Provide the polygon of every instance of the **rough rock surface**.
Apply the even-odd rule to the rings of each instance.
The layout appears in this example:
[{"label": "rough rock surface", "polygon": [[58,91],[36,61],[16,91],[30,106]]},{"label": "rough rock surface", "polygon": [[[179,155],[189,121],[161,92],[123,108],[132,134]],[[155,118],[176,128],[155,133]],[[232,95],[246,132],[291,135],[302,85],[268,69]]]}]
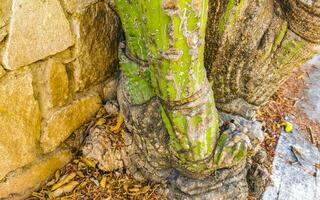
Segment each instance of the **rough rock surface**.
[{"label": "rough rock surface", "polygon": [[3,39],[4,41],[4,39],[7,35],[7,26],[3,26],[5,27],[1,27],[0,30],[0,43]]},{"label": "rough rock surface", "polygon": [[[305,137],[307,133],[303,133],[303,127],[295,124],[293,132],[289,134],[283,131],[281,133],[277,146],[274,159],[273,158],[272,177],[273,185],[267,188],[266,192],[264,193],[263,200],[272,200],[277,199],[281,200],[290,199],[294,200],[298,199],[317,200],[320,198],[320,172],[318,167],[315,166],[320,164],[320,151],[315,145],[310,143]],[[315,56],[312,60],[308,61],[307,65],[313,65],[312,70],[308,72],[304,79],[307,84],[303,98],[299,100],[295,106],[301,108],[305,113],[305,117],[320,123],[319,112],[320,101],[319,90],[319,77],[320,71],[318,67],[320,63],[319,56]],[[293,121],[297,121],[291,115],[286,116],[286,120]],[[317,143],[316,135],[310,138],[312,142]],[[310,134],[317,134],[317,131],[311,130]],[[293,150],[298,148],[298,151]]]},{"label": "rough rock surface", "polygon": [[100,0],[62,0],[62,4],[63,4],[65,8],[68,13],[73,13],[77,11],[79,11],[85,8],[90,5],[95,3],[99,1]]},{"label": "rough rock surface", "polygon": [[87,122],[91,119],[101,106],[101,101],[100,97],[96,95],[85,97],[71,103],[71,104],[56,112],[52,113],[51,117],[45,122],[45,127],[43,132],[41,136],[41,146],[44,152],[49,152],[53,150],[61,143],[71,135],[73,131],[75,131],[78,127]]},{"label": "rough rock surface", "polygon": [[[45,171],[37,167],[32,170],[28,170],[31,165],[40,165],[48,159],[56,159],[54,152],[59,148],[65,145],[65,139],[73,136],[72,132],[90,119],[101,105],[101,99],[105,100],[115,96],[117,81],[116,67],[117,59],[117,46],[120,29],[117,17],[108,6],[109,0],[78,0],[0,0],[0,7],[0,158],[2,162],[0,166],[0,199],[5,198],[10,192],[12,198],[21,198],[28,194],[41,183],[58,167],[66,163],[69,159],[61,159],[56,166],[46,167]],[[7,183],[6,176],[10,177],[11,184]]]},{"label": "rough rock surface", "polygon": [[14,0],[12,7],[12,15],[10,20],[9,35],[3,57],[3,63],[6,68],[12,70],[31,63],[57,53],[65,49],[74,44],[74,39],[70,29],[70,25],[58,0],[48,0],[44,1],[38,0]]},{"label": "rough rock surface", "polygon": [[2,66],[0,64],[0,79],[6,72]]},{"label": "rough rock surface", "polygon": [[[58,149],[58,150],[48,155],[41,159],[39,159],[35,162],[27,166],[26,166],[24,170],[19,170],[13,175],[15,176],[8,175],[5,181],[0,183],[0,199],[23,199],[29,196],[31,192],[32,192],[39,187],[39,183],[43,182],[50,176],[58,169],[63,167],[66,163],[70,161],[73,156],[70,150],[66,149]],[[25,193],[21,193],[22,190]]]},{"label": "rough rock surface", "polygon": [[32,85],[32,77],[31,72],[27,71],[17,73],[12,73],[0,79],[0,135],[0,160],[2,161],[0,167],[0,179],[2,179],[6,173],[24,165],[35,159],[39,151],[37,144],[38,145],[40,134],[40,123],[41,118],[38,104],[34,97]]},{"label": "rough rock surface", "polygon": [[87,133],[88,125],[84,125],[78,129],[58,148],[54,151],[44,155],[38,157],[33,162],[7,174],[6,178],[5,178],[0,181],[0,199],[24,199],[29,196],[30,196],[32,192],[36,190],[46,181],[48,177],[52,176],[57,169],[61,168],[72,159],[74,155],[74,151],[79,148],[83,141]]},{"label": "rough rock surface", "polygon": [[113,11],[109,8],[107,4],[103,2],[99,2],[88,7],[76,13],[73,17],[73,27],[76,34],[76,39],[75,52],[78,57],[73,63],[72,69],[74,74],[75,90],[82,90],[93,84],[95,84],[103,81],[110,77],[115,71],[118,58],[117,59],[118,40],[120,29],[118,19]]},{"label": "rough rock surface", "polygon": [[41,63],[41,66],[34,70],[35,71],[35,84],[37,89],[40,107],[44,117],[47,117],[48,114],[53,108],[64,105],[67,101],[69,96],[69,81],[68,76],[65,65],[60,62],[59,60],[49,59],[48,61]]},{"label": "rough rock surface", "polygon": [[2,0],[0,6],[0,29],[6,25],[8,24],[10,16],[11,10],[11,8],[12,0]]}]

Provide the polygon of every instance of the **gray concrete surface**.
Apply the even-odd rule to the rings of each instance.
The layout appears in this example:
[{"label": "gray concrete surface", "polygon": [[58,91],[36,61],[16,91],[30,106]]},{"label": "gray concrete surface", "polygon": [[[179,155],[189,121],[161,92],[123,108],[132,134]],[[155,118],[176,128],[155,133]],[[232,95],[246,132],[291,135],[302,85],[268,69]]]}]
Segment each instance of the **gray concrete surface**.
[{"label": "gray concrete surface", "polygon": [[308,89],[306,91],[305,98],[297,104],[308,116],[309,118],[318,121],[320,124],[320,55],[315,57],[307,63],[312,64],[313,64],[315,69],[308,75],[310,76],[305,76],[305,80],[308,85]]},{"label": "gray concrete surface", "polygon": [[[306,140],[299,133],[296,125],[294,131],[291,133],[282,132],[278,142],[272,168],[272,176],[273,186],[269,186],[266,190],[263,196],[262,200],[320,200],[320,171],[314,165],[320,163],[320,152],[315,146]],[[301,152],[301,156],[297,155],[299,153],[293,153],[292,146]]]},{"label": "gray concrete surface", "polygon": [[[320,164],[320,154],[319,150],[299,133],[297,125],[294,125],[294,131],[291,133],[287,133],[282,130],[276,149],[276,153],[273,161],[272,172],[272,177],[273,185],[268,187],[265,192],[262,199],[265,200],[320,200],[320,171],[315,166],[316,164]],[[316,56],[307,63],[314,65],[314,70],[307,76],[305,76],[305,80],[308,86],[305,92],[305,96],[297,105],[307,114],[309,118],[319,122],[320,124],[320,56]],[[287,121],[293,121],[291,117],[287,116]],[[298,155],[300,151],[302,155]]]}]

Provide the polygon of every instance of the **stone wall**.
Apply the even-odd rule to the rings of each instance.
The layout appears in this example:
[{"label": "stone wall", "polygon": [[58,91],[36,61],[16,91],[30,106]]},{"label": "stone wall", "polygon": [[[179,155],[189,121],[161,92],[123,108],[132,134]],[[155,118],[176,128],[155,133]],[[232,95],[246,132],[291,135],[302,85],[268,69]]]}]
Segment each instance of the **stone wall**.
[{"label": "stone wall", "polygon": [[83,124],[89,121],[101,107],[103,101],[111,97],[116,87],[117,49],[120,29],[118,19],[105,1],[93,0],[0,0],[0,164],[0,198],[22,198],[27,195],[57,169],[62,166],[72,158],[71,148],[77,145],[74,137],[72,142],[65,141]]}]

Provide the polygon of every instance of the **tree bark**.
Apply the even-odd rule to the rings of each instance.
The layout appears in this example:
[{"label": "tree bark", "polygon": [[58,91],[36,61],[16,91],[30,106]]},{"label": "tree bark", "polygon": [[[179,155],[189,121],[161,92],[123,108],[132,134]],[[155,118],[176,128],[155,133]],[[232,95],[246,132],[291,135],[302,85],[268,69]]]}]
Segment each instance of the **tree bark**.
[{"label": "tree bark", "polygon": [[[254,121],[255,110],[270,97],[295,67],[300,65],[313,54],[313,48],[319,40],[319,3],[308,4],[298,0],[277,1],[269,0],[209,0],[209,18],[207,24],[207,1],[195,0],[116,0],[115,4],[125,32],[125,41],[120,47],[119,51],[121,75],[118,91],[118,101],[128,130],[125,135],[126,147],[120,151],[104,151],[114,154],[136,178],[140,180],[149,179],[155,181],[169,180],[170,186],[169,196],[175,199],[246,199],[249,189],[258,197],[268,181],[266,170],[259,166],[265,157],[259,146],[263,139],[260,123]],[[218,108],[222,111],[219,116],[215,106],[213,91],[214,91]],[[263,174],[258,181],[255,174]],[[296,16],[303,12],[302,19]],[[256,187],[253,181],[260,184]],[[308,27],[310,32],[303,29]]]},{"label": "tree bark", "polygon": [[254,118],[255,112],[257,108],[268,100],[274,93],[282,82],[286,80],[293,69],[298,67],[314,55],[314,48],[319,41],[320,33],[320,16],[319,1],[313,1],[293,0],[284,1],[262,0],[234,0],[220,1],[210,0],[210,6],[209,17],[206,38],[205,64],[207,68],[209,80],[213,81],[213,87],[216,98],[217,107],[221,110],[230,113],[241,115],[247,118]]},{"label": "tree bark", "polygon": [[[177,1],[167,0],[162,2],[158,1],[146,1],[140,0],[131,2],[124,0],[118,0],[116,6],[126,35],[126,44],[121,53],[120,67],[123,73],[120,85],[124,84],[123,90],[129,90],[121,93],[125,98],[118,98],[122,112],[130,114],[125,116],[127,127],[138,127],[130,130],[135,135],[139,128],[140,122],[131,120],[137,118],[130,112],[132,105],[148,104],[153,97],[157,99],[157,104],[163,124],[166,128],[168,135],[167,147],[169,152],[170,165],[181,173],[194,178],[206,177],[218,168],[231,167],[241,161],[245,156],[247,149],[247,143],[238,138],[239,143],[230,143],[229,149],[222,146],[229,136],[227,133],[219,134],[218,129],[218,117],[214,102],[212,90],[206,77],[206,72],[203,64],[205,27],[207,18],[207,1]],[[144,112],[144,119],[149,118]],[[160,121],[154,121],[157,125]],[[149,112],[150,116],[155,115]]]}]

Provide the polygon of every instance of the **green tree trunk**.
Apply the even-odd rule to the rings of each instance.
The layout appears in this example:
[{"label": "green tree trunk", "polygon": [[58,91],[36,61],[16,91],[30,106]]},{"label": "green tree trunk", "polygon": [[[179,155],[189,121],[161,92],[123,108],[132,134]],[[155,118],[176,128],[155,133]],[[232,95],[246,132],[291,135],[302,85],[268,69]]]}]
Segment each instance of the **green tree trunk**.
[{"label": "green tree trunk", "polygon": [[[206,71],[204,67],[204,48],[205,30],[207,19],[207,1],[196,1],[188,0],[180,1],[168,0],[163,2],[156,0],[147,1],[141,0],[132,1],[118,0],[116,6],[124,29],[126,40],[126,46],[121,61],[121,69],[125,78],[131,104],[139,104],[147,102],[151,97],[156,96],[160,102],[159,106],[162,119],[169,136],[168,146],[172,165],[182,173],[197,177],[207,176],[217,169],[237,164],[246,155],[246,145],[241,143],[223,151],[229,152],[228,162],[224,162],[222,154],[223,144],[228,136],[219,134],[218,127],[218,117],[214,102],[213,93],[206,76]],[[220,151],[215,154],[214,150]],[[218,143],[219,137],[222,141]]]}]

